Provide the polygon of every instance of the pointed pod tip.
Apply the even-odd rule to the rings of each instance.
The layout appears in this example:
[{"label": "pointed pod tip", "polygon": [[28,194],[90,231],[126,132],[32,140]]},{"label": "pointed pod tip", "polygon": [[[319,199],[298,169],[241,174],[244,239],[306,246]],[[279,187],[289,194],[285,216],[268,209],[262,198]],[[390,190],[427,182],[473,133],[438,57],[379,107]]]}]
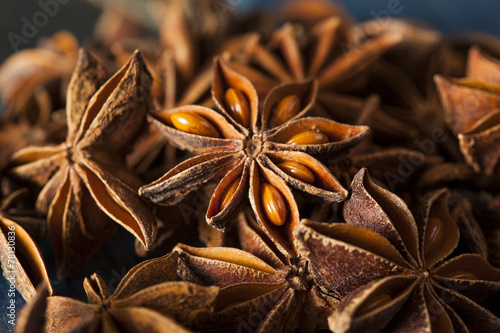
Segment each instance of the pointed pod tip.
[{"label": "pointed pod tip", "polygon": [[362,184],[365,177],[370,181],[371,181],[367,168],[363,167],[355,174],[351,183],[351,188],[355,187],[354,186],[354,184]]},{"label": "pointed pod tip", "polygon": [[78,60],[81,61],[85,59],[89,56],[89,53],[85,48],[81,47],[80,49],[79,47],[78,54]]},{"label": "pointed pod tip", "polygon": [[451,82],[443,76],[438,74],[435,74],[433,77],[433,79],[435,83],[436,84],[438,89],[443,88],[451,84]]},{"label": "pointed pod tip", "polygon": [[78,53],[78,57],[77,64],[76,64],[74,72],[78,74],[75,74],[78,76],[85,71],[88,67],[97,65],[97,60],[93,57],[89,51],[84,48],[80,48]]},{"label": "pointed pod tip", "polygon": [[474,44],[469,48],[468,55],[469,58],[481,55],[481,49],[478,45]]},{"label": "pointed pod tip", "polygon": [[140,50],[136,49],[132,54],[129,60],[129,64],[135,64],[137,63],[142,65],[143,63],[145,66],[145,62],[143,58],[142,54]]},{"label": "pointed pod tip", "polygon": [[130,57],[128,63],[124,66],[127,66],[131,68],[129,70],[137,67],[143,69],[150,77],[151,75],[148,66],[140,50],[136,49]]}]

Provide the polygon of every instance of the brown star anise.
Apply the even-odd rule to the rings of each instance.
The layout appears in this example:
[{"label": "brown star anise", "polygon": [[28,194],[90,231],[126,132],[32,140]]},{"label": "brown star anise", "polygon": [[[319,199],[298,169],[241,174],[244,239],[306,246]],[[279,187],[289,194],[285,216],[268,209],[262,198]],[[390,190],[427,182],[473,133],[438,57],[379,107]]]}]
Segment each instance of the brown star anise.
[{"label": "brown star anise", "polygon": [[[16,53],[7,59],[0,68],[0,96],[2,100],[2,107],[9,118],[20,113],[32,113],[36,112],[46,113],[53,110],[51,91],[50,84],[56,82],[63,88],[66,84],[77,61],[78,43],[75,37],[70,32],[62,31],[57,33],[37,48],[24,50]],[[54,96],[56,101],[60,103],[61,96]],[[58,90],[63,96],[64,90]]]},{"label": "brown star anise", "polygon": [[[213,103],[210,97],[210,87],[212,80],[212,73],[210,60],[217,49],[217,40],[221,38],[222,28],[228,24],[230,11],[221,9],[230,5],[224,1],[205,1],[193,0],[187,1],[168,0],[157,3],[158,7],[154,14],[160,27],[160,41],[154,44],[162,46],[157,50],[156,66],[151,67],[155,84],[152,91],[156,109],[169,109],[175,107],[192,104],[202,105],[208,107],[213,107]],[[140,173],[145,173],[153,162],[158,161],[170,168],[177,164],[175,160],[175,148],[167,144],[167,140],[155,126],[150,126],[149,131],[138,140],[133,151],[128,157],[128,163],[132,168]],[[219,14],[219,20],[214,19]]]},{"label": "brown star anise", "polygon": [[275,85],[282,83],[300,82],[307,78],[318,78],[320,93],[319,98],[330,87],[344,83],[365,69],[383,53],[401,40],[400,34],[394,33],[383,35],[358,47],[351,46],[346,43],[347,36],[338,36],[342,20],[337,16],[332,16],[322,20],[309,29],[305,30],[288,23],[274,32],[268,45],[262,45],[258,35],[249,35],[246,42],[242,44],[241,54],[236,53],[232,55],[231,67],[245,75],[257,88],[260,96],[266,96]]},{"label": "brown star anise", "polygon": [[[334,15],[323,19],[312,26],[306,28],[299,23],[286,23],[274,32],[268,44],[264,45],[259,34],[249,34],[242,38],[240,48],[235,48],[230,54],[229,66],[244,75],[254,84],[260,97],[265,97],[276,84],[283,83],[301,82],[306,79],[318,79],[318,92],[316,112],[333,117],[336,120],[353,124],[353,119],[360,114],[364,102],[359,98],[339,93],[352,90],[365,80],[363,72],[386,51],[401,41],[401,34],[392,32],[378,36],[363,43],[355,45],[349,38],[348,29],[340,16]],[[377,129],[407,135],[400,129],[408,126],[378,111],[375,116],[378,120],[374,123]]]},{"label": "brown star anise", "polygon": [[435,78],[445,112],[447,124],[459,140],[461,152],[467,162],[477,172],[482,172],[487,175],[492,175],[496,170],[500,156],[500,128],[499,117],[500,95],[500,61],[483,54],[476,46],[470,49],[467,65],[466,77],[461,79],[449,79],[439,76]]},{"label": "brown star anise", "polygon": [[368,132],[368,127],[346,125],[322,118],[300,118],[314,105],[317,87],[315,80],[301,83],[281,85],[271,91],[264,102],[260,103],[256,91],[248,79],[232,70],[220,59],[216,59],[214,67],[214,81],[212,87],[212,96],[220,112],[194,105],[157,112],[151,115],[151,120],[177,147],[201,154],[182,162],[156,181],[141,188],[139,193],[157,203],[172,205],[178,203],[192,191],[197,189],[206,182],[221,179],[211,198],[206,217],[209,224],[223,231],[228,230],[230,221],[237,213],[243,197],[247,192],[258,223],[283,252],[296,256],[291,232],[299,220],[299,213],[289,185],[317,197],[330,201],[341,201],[346,198],[347,192],[324,165],[309,154],[332,153],[348,149],[360,141]]},{"label": "brown star anise", "polygon": [[[212,311],[219,288],[200,286],[190,282],[176,281],[177,271],[177,253],[170,253],[162,257],[145,261],[132,268],[124,277],[114,292],[110,290],[103,279],[97,274],[85,279],[83,285],[88,298],[88,303],[67,297],[55,296],[37,299],[41,306],[46,302],[45,317],[43,325],[43,332],[172,332],[189,332],[185,327],[193,325],[208,312]],[[40,307],[32,306],[30,310],[23,312],[20,321],[36,315],[33,311],[42,312]]]},{"label": "brown star anise", "polygon": [[59,276],[66,276],[76,270],[84,260],[88,258],[107,235],[114,220],[125,228],[141,241],[147,249],[155,239],[155,230],[152,215],[137,195],[136,190],[140,183],[124,169],[122,152],[141,129],[146,118],[151,77],[139,53],[135,53],[127,64],[105,83],[105,73],[92,56],[82,50],[68,90],[67,103],[68,135],[65,142],[57,146],[27,147],[16,153],[11,162],[17,166],[11,171],[20,177],[33,181],[43,187],[37,202],[37,209],[48,216],[48,229],[56,256]]},{"label": "brown star anise", "polygon": [[179,253],[179,273],[183,278],[193,282],[221,287],[214,311],[200,323],[205,331],[214,328],[228,332],[254,331],[263,332],[294,332],[298,329],[302,332],[314,332],[318,329],[327,327],[327,317],[337,303],[337,299],[322,293],[308,273],[306,260],[293,261],[281,254],[273,243],[260,229],[253,219],[242,212],[238,218],[237,228],[242,249],[225,247],[197,248],[181,244],[177,245],[176,249]]},{"label": "brown star anise", "polygon": [[[23,189],[12,193],[3,199],[0,206],[0,262],[2,267],[3,275],[11,285],[15,287],[26,301],[30,300],[37,294],[35,289],[40,283],[45,282],[49,293],[53,293],[43,258],[35,242],[28,232],[33,224],[40,224],[40,227],[34,226],[36,228],[40,229],[45,222],[40,220],[36,221],[28,216],[18,217],[10,212],[12,207],[23,194]],[[25,230],[22,225],[26,225],[29,230]]]},{"label": "brown star anise", "polygon": [[432,192],[424,201],[415,219],[405,203],[397,196],[374,184],[363,168],[352,182],[352,196],[345,202],[344,215],[347,223],[322,224],[305,220],[295,231],[299,251],[310,263],[311,273],[326,292],[343,298],[329,319],[330,328],[336,332],[365,332],[368,326],[371,331],[387,330],[393,331],[444,332],[462,331],[497,332],[500,328],[500,319],[477,303],[500,291],[500,270],[494,268],[479,254],[462,254],[445,261],[458,244],[459,231],[450,214],[447,202],[449,194],[445,189]]}]

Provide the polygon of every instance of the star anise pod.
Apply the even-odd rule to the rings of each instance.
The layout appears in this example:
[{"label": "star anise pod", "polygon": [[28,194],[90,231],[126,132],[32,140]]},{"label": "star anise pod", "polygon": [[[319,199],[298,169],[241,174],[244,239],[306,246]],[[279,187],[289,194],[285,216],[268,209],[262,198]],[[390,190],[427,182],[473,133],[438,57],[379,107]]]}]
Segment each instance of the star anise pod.
[{"label": "star anise pod", "polygon": [[[52,289],[41,252],[29,232],[34,229],[38,229],[43,228],[44,221],[34,219],[27,216],[21,217],[12,214],[12,209],[16,202],[23,194],[23,190],[19,190],[12,193],[3,199],[0,206],[0,262],[2,267],[3,275],[11,285],[15,287],[26,301],[29,301],[37,294],[35,289],[40,283],[45,282],[49,293],[52,293]],[[23,226],[27,226],[27,231]]]},{"label": "star anise pod", "polygon": [[201,56],[214,51],[207,51],[217,49],[217,45],[227,33],[227,28],[230,24],[233,10],[231,2],[226,0],[164,0],[160,2],[156,13],[160,22],[160,41],[163,48],[172,50],[179,76],[184,80],[188,80],[193,78],[195,74],[195,69],[206,60]]},{"label": "star anise pod", "polygon": [[487,175],[492,175],[496,170],[500,156],[500,124],[498,119],[500,100],[500,61],[483,54],[476,46],[470,49],[467,65],[466,77],[461,79],[447,79],[441,76],[436,76],[435,79],[445,111],[446,121],[449,127],[458,138],[462,154],[469,165],[477,172],[481,172]]},{"label": "star anise pod", "polygon": [[[212,80],[212,69],[206,66],[201,68],[196,72],[195,77],[187,82],[183,82],[175,65],[174,52],[170,50],[165,50],[158,60],[157,68],[159,79],[157,83],[161,89],[161,94],[153,94],[157,109],[168,109],[185,105],[193,104],[197,104],[209,107],[213,107],[213,103],[209,95],[210,87]],[[147,133],[138,139],[133,150],[127,158],[127,163],[135,170],[140,173],[145,173],[158,156],[163,154],[165,162],[170,167],[175,165],[176,152],[172,146],[168,145],[168,141],[158,128],[151,125]]]},{"label": "star anise pod", "polygon": [[19,319],[15,326],[15,333],[44,333],[43,329],[45,317],[45,311],[47,302],[47,298],[51,295],[50,294],[49,288],[46,283],[41,283],[37,288],[36,295],[31,302],[25,305],[21,310],[19,314]]},{"label": "star anise pod", "polygon": [[[228,24],[230,11],[224,6],[231,6],[224,1],[188,1],[167,0],[157,3],[158,7],[154,14],[160,26],[160,47],[155,62],[156,66],[152,67],[155,84],[152,93],[156,109],[167,109],[184,105],[197,104],[213,108],[213,103],[210,97],[210,88],[212,77],[211,63],[207,62],[217,51],[217,42],[223,35],[222,28]],[[153,162],[158,161],[170,168],[176,164],[174,148],[167,144],[167,140],[156,127],[151,126],[148,132],[137,142],[133,152],[128,156],[128,164],[140,173],[145,173]],[[219,20],[214,19],[219,14]]]},{"label": "star anise pod", "polygon": [[[16,53],[4,61],[0,69],[0,95],[6,116],[10,118],[21,113],[29,114],[33,118],[33,113],[38,112],[45,115],[54,108],[49,85],[55,81],[61,86],[65,86],[76,63],[78,50],[78,42],[70,32],[62,31],[57,33],[37,48],[24,50]],[[58,89],[59,94],[54,98],[59,104],[64,90]]]},{"label": "star anise pod", "polygon": [[[258,34],[249,34],[241,38],[240,47],[234,47],[230,54],[231,58],[229,64],[234,69],[245,76],[254,84],[260,97],[264,98],[276,84],[283,83],[301,82],[305,79],[318,79],[318,92],[316,112],[331,117],[336,120],[353,124],[353,119],[361,112],[363,101],[359,98],[339,93],[351,90],[359,85],[358,81],[365,81],[364,71],[388,49],[400,42],[402,36],[398,33],[383,34],[362,44],[354,45],[349,39],[349,35],[342,19],[338,16],[329,16],[309,28],[305,28],[300,24],[286,23],[274,32],[266,46]],[[402,135],[407,134],[400,129],[408,127],[383,113],[377,111],[375,127],[383,131],[393,131]]]},{"label": "star anise pod", "polygon": [[151,213],[135,192],[141,183],[125,170],[122,153],[142,128],[148,109],[148,98],[152,79],[138,51],[130,59],[129,63],[106,82],[104,71],[90,54],[82,50],[68,90],[67,103],[68,135],[65,142],[57,146],[27,147],[13,155],[12,163],[17,165],[12,171],[21,178],[28,179],[43,187],[37,201],[37,209],[48,216],[48,229],[56,256],[59,276],[66,276],[72,273],[92,254],[107,235],[113,225],[113,220],[128,230],[148,248],[154,240],[156,231]]},{"label": "star anise pod", "polygon": [[216,329],[228,332],[252,331],[267,332],[294,332],[298,329],[302,332],[314,332],[318,329],[327,327],[326,319],[338,301],[334,298],[322,293],[308,273],[306,260],[292,260],[282,255],[270,239],[264,234],[249,214],[240,213],[237,226],[240,243],[243,250],[227,247],[195,248],[180,243],[176,248],[179,253],[179,273],[183,278],[193,282],[221,287],[213,313],[200,323],[205,330]]},{"label": "star anise pod", "polygon": [[[124,277],[114,292],[110,290],[103,279],[97,274],[85,279],[83,285],[88,298],[88,303],[67,297],[55,296],[39,299],[40,303],[46,302],[45,317],[43,328],[43,332],[189,332],[186,328],[197,323],[198,318],[202,317],[213,309],[216,296],[219,290],[216,286],[208,287],[200,286],[190,282],[176,281],[177,273],[177,253],[170,253],[162,257],[145,261],[132,268]],[[34,316],[34,311],[42,312],[37,306],[23,313],[20,322],[26,317]]]},{"label": "star anise pod", "polygon": [[[459,192],[461,197],[465,198],[468,200],[473,211],[473,215],[480,225],[486,240],[488,251],[487,257],[489,262],[496,267],[500,267],[500,223],[498,222],[500,219],[500,199],[497,194],[495,196],[486,191],[477,191],[463,190]],[[475,252],[482,253],[482,245],[481,250]],[[466,205],[464,208],[468,208]],[[478,242],[473,242],[474,244]]]},{"label": "star anise pod", "polygon": [[151,121],[178,147],[200,154],[181,163],[156,181],[140,188],[140,194],[157,203],[173,205],[177,203],[206,182],[217,180],[219,184],[212,195],[206,216],[207,223],[223,231],[229,230],[231,218],[236,216],[243,198],[248,193],[251,204],[259,224],[282,251],[295,256],[291,232],[299,220],[299,213],[289,185],[314,196],[330,201],[341,201],[346,198],[347,192],[324,165],[309,154],[333,153],[348,149],[360,141],[368,132],[368,127],[346,125],[322,118],[300,118],[314,105],[317,86],[314,80],[301,83],[281,85],[272,90],[262,104],[253,86],[248,79],[232,70],[220,59],[215,59],[212,97],[220,112],[194,105],[157,112],[151,115]]},{"label": "star anise pod", "polygon": [[459,230],[449,211],[447,201],[450,194],[444,189],[433,192],[424,200],[415,219],[406,205],[399,197],[374,184],[363,168],[352,182],[352,195],[344,205],[344,216],[347,223],[324,224],[305,220],[295,231],[300,254],[309,261],[312,275],[326,292],[343,298],[329,319],[330,328],[336,332],[357,332],[386,330],[391,331],[446,332],[461,331],[497,332],[500,328],[500,319],[477,303],[482,301],[500,291],[500,270],[494,268],[479,254],[462,254],[445,260],[456,247],[459,239]]},{"label": "star anise pod", "polygon": [[[249,35],[246,42],[242,43],[241,54],[234,52],[230,66],[244,75],[257,87],[259,95],[266,96],[275,85],[282,83],[300,82],[307,78],[316,78],[319,84],[320,96],[331,87],[344,83],[366,68],[388,49],[399,42],[402,37],[398,34],[388,34],[367,42],[367,44],[356,48],[347,49],[346,36],[337,36],[342,20],[336,16],[331,16],[319,22],[309,29],[294,29],[293,23],[288,23],[274,32],[267,46],[262,45],[259,35]],[[344,43],[344,50],[339,46]]]}]

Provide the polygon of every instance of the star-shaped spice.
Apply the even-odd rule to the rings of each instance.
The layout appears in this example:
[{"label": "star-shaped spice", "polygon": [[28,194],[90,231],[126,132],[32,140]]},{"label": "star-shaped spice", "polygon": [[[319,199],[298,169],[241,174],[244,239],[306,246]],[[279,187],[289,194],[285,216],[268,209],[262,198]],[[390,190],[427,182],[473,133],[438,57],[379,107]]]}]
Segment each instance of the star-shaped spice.
[{"label": "star-shaped spice", "polygon": [[138,238],[147,249],[154,240],[156,231],[151,213],[137,195],[136,190],[140,184],[123,166],[123,152],[142,128],[148,109],[148,98],[151,85],[151,77],[139,53],[134,54],[127,65],[106,81],[104,72],[93,57],[85,51],[81,51],[78,64],[74,72],[68,89],[67,104],[68,134],[65,142],[57,146],[27,147],[16,153],[11,160],[16,167],[12,171],[18,176],[33,181],[43,187],[37,201],[37,210],[48,215],[48,229],[56,256],[59,276],[66,276],[73,273],[97,248],[109,232],[114,220]]},{"label": "star-shaped spice", "polygon": [[432,192],[424,201],[415,219],[405,203],[397,196],[373,183],[363,168],[353,180],[351,197],[345,202],[344,215],[347,223],[324,224],[305,220],[295,231],[300,253],[310,262],[312,275],[323,287],[325,292],[344,297],[329,319],[330,328],[336,332],[365,332],[367,327],[374,331],[384,330],[395,331],[441,332],[462,331],[495,332],[500,329],[500,319],[477,303],[500,291],[500,270],[494,268],[479,254],[462,254],[445,261],[458,244],[459,230],[449,211],[447,202],[449,194],[445,189]]},{"label": "star-shaped spice", "polygon": [[[22,189],[12,193],[2,200],[0,207],[0,260],[3,275],[19,292],[26,301],[30,301],[36,294],[36,287],[43,282],[47,285],[48,292],[52,294],[52,290],[43,258],[39,249],[29,233],[30,225],[45,223],[40,220],[33,223],[34,219],[27,217],[18,217],[9,213],[10,210],[23,193]],[[21,226],[26,224],[28,231]]]},{"label": "star-shaped spice", "polygon": [[220,59],[215,59],[212,96],[220,112],[194,105],[157,112],[151,115],[151,120],[178,147],[200,154],[181,163],[154,182],[141,188],[139,193],[157,203],[172,205],[178,203],[191,192],[209,181],[220,181],[211,198],[206,217],[209,224],[223,231],[228,230],[230,219],[236,215],[243,198],[247,193],[258,222],[271,239],[276,242],[280,250],[292,256],[296,255],[292,239],[292,230],[299,221],[299,212],[289,185],[314,196],[330,201],[343,201],[348,193],[325,166],[310,155],[344,151],[359,142],[368,132],[368,127],[346,125],[322,118],[300,118],[314,105],[317,87],[315,81],[306,81],[302,83],[281,85],[272,90],[264,102],[260,103],[256,92],[249,80],[232,70]]},{"label": "star-shaped spice", "polygon": [[341,18],[337,16],[331,16],[322,20],[309,29],[301,29],[290,23],[286,23],[274,32],[268,45],[264,46],[260,41],[260,35],[249,35],[246,42],[242,44],[241,54],[233,54],[234,61],[229,65],[250,79],[258,89],[259,95],[265,96],[276,84],[283,83],[300,82],[307,78],[317,78],[321,92],[328,87],[336,86],[347,81],[365,69],[389,48],[401,41],[401,36],[396,33],[389,33],[369,41],[364,45],[355,47],[347,43],[345,33],[338,31],[342,24]]},{"label": "star-shaped spice", "polygon": [[[114,292],[110,290],[103,279],[97,274],[85,279],[83,285],[88,298],[88,303],[67,297],[55,296],[39,299],[40,305],[46,302],[45,317],[43,328],[43,332],[189,332],[185,327],[193,326],[202,318],[213,309],[216,296],[219,290],[218,286],[204,287],[188,282],[176,281],[177,271],[177,253],[170,253],[162,257],[145,261],[132,268],[124,277]],[[32,306],[30,311],[24,311],[19,321],[24,322],[24,318],[37,317],[35,311],[42,312],[37,306]]]},{"label": "star-shaped spice", "polygon": [[466,77],[461,79],[449,79],[439,76],[435,77],[441,100],[445,111],[446,121],[449,127],[459,139],[460,149],[466,161],[477,172],[482,172],[488,175],[493,174],[497,168],[500,155],[500,124],[499,120],[500,94],[500,62],[484,54],[476,47],[472,47],[469,52],[467,63]]},{"label": "star-shaped spice", "polygon": [[[306,79],[314,79],[318,80],[317,112],[331,116],[336,120],[351,123],[362,111],[363,101],[359,98],[344,94],[344,92],[351,91],[366,79],[362,74],[386,51],[401,41],[401,34],[392,32],[378,36],[363,43],[355,44],[350,38],[346,24],[340,16],[332,15],[321,20],[310,27],[305,27],[301,24],[288,22],[274,32],[266,46],[258,34],[248,34],[240,38],[240,47],[230,52],[230,67],[244,75],[254,84],[260,97],[265,97],[274,86],[281,83],[301,82]],[[404,124],[394,119],[381,112],[376,112],[376,130],[394,132],[407,135],[401,128],[409,128]]]},{"label": "star-shaped spice", "polygon": [[306,261],[302,260],[295,261],[283,256],[270,239],[264,234],[249,215],[241,213],[238,218],[237,228],[242,250],[228,247],[196,248],[181,244],[175,248],[179,253],[179,273],[184,279],[207,285],[213,284],[221,288],[214,311],[201,323],[204,330],[216,329],[232,332],[242,331],[275,332],[313,332],[327,327],[326,319],[338,301],[334,298],[322,293],[309,274]]}]

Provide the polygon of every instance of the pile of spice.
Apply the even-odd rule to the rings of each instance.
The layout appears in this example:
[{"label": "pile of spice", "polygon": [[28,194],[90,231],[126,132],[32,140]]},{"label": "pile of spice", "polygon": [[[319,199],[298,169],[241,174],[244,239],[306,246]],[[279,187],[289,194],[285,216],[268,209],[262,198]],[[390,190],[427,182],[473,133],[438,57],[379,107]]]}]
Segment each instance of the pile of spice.
[{"label": "pile of spice", "polygon": [[[92,39],[81,46],[70,32],[62,31],[40,42],[39,47],[14,53],[0,66],[0,95],[3,107],[0,122],[0,255],[3,273],[26,301],[14,328],[16,332],[267,332],[500,332],[500,39],[471,35],[449,38],[430,28],[393,18],[357,23],[338,5],[324,0],[294,0],[274,9],[245,16],[236,15],[231,0],[161,0],[151,8],[157,33],[119,7],[105,7]],[[114,287],[101,277],[105,269],[82,280],[86,301],[57,293],[59,281],[79,278],[79,270],[95,260],[100,248],[123,230],[134,236],[137,263]],[[44,261],[40,245],[46,239],[55,264]],[[117,246],[112,249],[119,256],[123,249]]]}]

